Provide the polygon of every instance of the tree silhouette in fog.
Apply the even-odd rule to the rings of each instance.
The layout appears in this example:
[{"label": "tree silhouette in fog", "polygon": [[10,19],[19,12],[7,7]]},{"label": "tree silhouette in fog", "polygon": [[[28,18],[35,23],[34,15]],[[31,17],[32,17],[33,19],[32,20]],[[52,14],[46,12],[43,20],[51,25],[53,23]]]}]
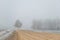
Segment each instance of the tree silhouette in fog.
[{"label": "tree silhouette in fog", "polygon": [[18,28],[20,28],[22,26],[22,22],[21,24],[20,20],[16,20],[15,25],[14,26]]}]

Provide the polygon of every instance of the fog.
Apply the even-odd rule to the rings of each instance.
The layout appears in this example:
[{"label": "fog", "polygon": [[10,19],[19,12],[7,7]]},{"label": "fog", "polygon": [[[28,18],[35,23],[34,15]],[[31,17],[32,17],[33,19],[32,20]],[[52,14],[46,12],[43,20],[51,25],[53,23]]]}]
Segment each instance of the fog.
[{"label": "fog", "polygon": [[29,29],[30,26],[31,28],[33,18],[34,19],[38,19],[36,20],[40,19],[44,20],[45,19],[49,19],[60,18],[60,0],[0,0],[0,26],[1,30],[3,28],[8,28],[13,27],[14,24],[17,19],[19,19],[23,24],[23,26],[21,27]]}]

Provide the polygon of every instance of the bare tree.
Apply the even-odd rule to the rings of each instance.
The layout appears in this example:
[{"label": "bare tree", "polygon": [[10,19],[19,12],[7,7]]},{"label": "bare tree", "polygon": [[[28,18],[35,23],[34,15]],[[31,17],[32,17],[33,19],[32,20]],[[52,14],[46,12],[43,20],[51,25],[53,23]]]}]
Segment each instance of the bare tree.
[{"label": "bare tree", "polygon": [[32,27],[34,29],[38,28],[37,27],[37,23],[36,20],[33,20]]},{"label": "bare tree", "polygon": [[32,28],[38,30],[42,29],[42,22],[40,21],[33,20],[33,23]]},{"label": "bare tree", "polygon": [[56,27],[55,25],[56,29],[56,30],[60,30],[60,19],[56,19],[55,22]]},{"label": "bare tree", "polygon": [[43,29],[43,25],[41,20],[37,22],[37,28],[38,30],[42,30]]}]

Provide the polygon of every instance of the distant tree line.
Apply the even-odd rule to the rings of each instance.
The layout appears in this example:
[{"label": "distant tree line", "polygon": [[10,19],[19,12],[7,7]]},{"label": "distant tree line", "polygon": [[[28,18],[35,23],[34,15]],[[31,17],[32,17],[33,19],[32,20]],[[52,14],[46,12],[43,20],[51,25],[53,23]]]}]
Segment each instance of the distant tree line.
[{"label": "distant tree line", "polygon": [[42,20],[36,21],[38,20],[33,20],[33,23],[32,28],[36,30],[60,30],[60,19],[47,19],[43,21]]}]

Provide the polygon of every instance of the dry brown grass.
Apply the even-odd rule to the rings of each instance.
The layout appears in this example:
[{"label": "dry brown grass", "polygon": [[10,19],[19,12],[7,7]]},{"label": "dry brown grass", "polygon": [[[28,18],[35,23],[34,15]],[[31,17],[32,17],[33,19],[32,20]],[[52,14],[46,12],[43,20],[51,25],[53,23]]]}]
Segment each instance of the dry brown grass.
[{"label": "dry brown grass", "polygon": [[12,35],[11,35],[6,39],[9,40],[60,40],[60,34],[49,33],[41,32],[35,32],[23,30],[18,30],[14,32],[13,31]]}]

